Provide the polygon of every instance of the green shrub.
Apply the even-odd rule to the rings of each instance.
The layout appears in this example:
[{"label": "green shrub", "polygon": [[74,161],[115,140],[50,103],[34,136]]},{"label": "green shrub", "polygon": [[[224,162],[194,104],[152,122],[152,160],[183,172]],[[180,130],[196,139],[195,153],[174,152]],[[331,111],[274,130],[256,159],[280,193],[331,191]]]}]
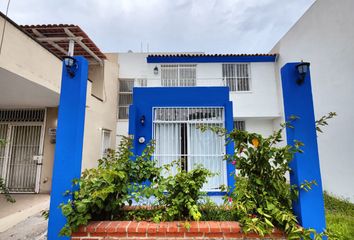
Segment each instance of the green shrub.
[{"label": "green shrub", "polygon": [[[310,179],[299,186],[288,186],[285,176],[291,170],[289,164],[292,160],[295,153],[301,153],[303,144],[296,140],[293,147],[288,145],[282,147],[278,145],[282,140],[282,132],[287,127],[292,127],[290,122],[282,125],[282,128],[266,138],[259,134],[234,129],[231,133],[227,134],[225,129],[215,128],[210,128],[220,135],[224,135],[235,147],[234,154],[225,157],[228,161],[235,165],[238,172],[235,188],[225,200],[228,201],[232,200],[231,208],[232,214],[241,224],[244,232],[254,232],[262,236],[269,234],[276,228],[283,230],[287,235],[289,239],[311,239],[311,234],[315,234],[315,239],[321,239],[324,234],[318,234],[312,229],[305,229],[299,225],[295,215],[292,210],[292,200],[296,199],[299,191],[308,191],[316,183]],[[207,128],[201,126],[201,130],[205,131]],[[295,121],[297,117],[292,117],[291,121]]]},{"label": "green shrub", "polygon": [[[159,221],[164,220],[199,220],[201,216],[197,203],[202,194],[200,190],[207,181],[208,176],[212,175],[208,170],[200,166],[188,172],[180,170],[177,174],[173,176],[163,177],[161,173],[163,169],[174,167],[177,162],[161,167],[157,167],[155,161],[151,159],[154,150],[153,143],[149,144],[140,156],[134,156],[131,151],[132,143],[131,139],[124,138],[119,147],[117,152],[112,151],[104,158],[100,160],[97,168],[85,170],[82,174],[81,178],[73,181],[73,190],[65,193],[71,196],[71,200],[60,205],[63,215],[67,218],[67,222],[59,234],[63,235],[70,236],[72,232],[77,230],[80,225],[85,225],[91,220],[122,220],[126,219]],[[149,198],[154,196],[155,200],[151,205],[158,205],[157,209],[148,209],[126,210],[125,206],[132,205],[133,201],[140,202]]]},{"label": "green shrub", "polygon": [[147,197],[152,196],[156,197],[159,205],[165,207],[154,216],[154,221],[191,220],[199,221],[201,216],[197,203],[203,194],[201,190],[203,186],[207,181],[208,177],[212,176],[211,172],[202,166],[194,166],[194,169],[188,172],[181,169],[178,162],[167,166],[167,168],[173,167],[177,165],[178,172],[174,175],[171,174],[167,177],[160,178],[159,181],[151,185],[149,189],[146,189],[146,193]]},{"label": "green shrub", "polygon": [[143,186],[146,181],[155,182],[159,177],[160,169],[155,166],[155,162],[150,159],[153,151],[152,144],[148,145],[141,156],[133,156],[131,149],[132,143],[131,139],[124,138],[121,143],[117,152],[110,151],[106,157],[100,160],[97,168],[89,169],[84,171],[80,179],[73,181],[75,187],[80,189],[65,193],[72,195],[72,199],[67,202],[60,205],[63,214],[67,219],[67,223],[59,234],[70,236],[72,232],[77,230],[79,226],[87,224],[89,220],[93,219],[98,220],[111,220],[125,214],[121,211],[124,206],[132,204],[132,198],[138,199],[139,195],[134,193],[138,192]]}]

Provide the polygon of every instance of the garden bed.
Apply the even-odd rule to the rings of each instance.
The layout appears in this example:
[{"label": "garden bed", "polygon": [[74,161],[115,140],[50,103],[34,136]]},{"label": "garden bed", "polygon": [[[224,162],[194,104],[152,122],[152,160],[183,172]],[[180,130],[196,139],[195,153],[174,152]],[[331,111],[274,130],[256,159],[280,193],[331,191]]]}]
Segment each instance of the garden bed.
[{"label": "garden bed", "polygon": [[[72,234],[72,240],[79,240],[124,239],[260,239],[261,237],[255,234],[243,234],[238,222],[228,221],[209,221],[189,222],[189,228],[186,227],[186,222],[179,221],[155,223],[153,222],[139,221],[98,221],[94,222],[90,222],[87,226],[80,227],[78,231]],[[286,239],[283,233],[279,231],[276,231],[270,236],[263,237],[270,239]]]}]

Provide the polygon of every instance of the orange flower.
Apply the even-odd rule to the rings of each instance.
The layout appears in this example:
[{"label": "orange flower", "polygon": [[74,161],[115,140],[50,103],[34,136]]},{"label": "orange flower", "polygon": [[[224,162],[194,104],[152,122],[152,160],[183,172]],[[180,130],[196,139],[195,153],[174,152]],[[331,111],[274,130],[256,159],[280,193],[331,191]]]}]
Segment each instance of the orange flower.
[{"label": "orange flower", "polygon": [[259,140],[257,138],[253,138],[252,141],[253,146],[257,148],[259,145]]}]

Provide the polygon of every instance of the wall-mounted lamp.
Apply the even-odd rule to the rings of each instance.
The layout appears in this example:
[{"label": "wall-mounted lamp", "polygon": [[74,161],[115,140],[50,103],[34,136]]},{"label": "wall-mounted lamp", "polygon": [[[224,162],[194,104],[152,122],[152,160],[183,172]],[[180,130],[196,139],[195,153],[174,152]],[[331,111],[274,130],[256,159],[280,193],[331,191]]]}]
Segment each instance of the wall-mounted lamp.
[{"label": "wall-mounted lamp", "polygon": [[69,56],[65,56],[67,57],[64,57],[64,63],[67,71],[70,77],[73,78],[75,75],[76,71],[78,67],[77,63],[75,58]]},{"label": "wall-mounted lamp", "polygon": [[304,82],[306,75],[308,72],[310,64],[309,62],[302,62],[297,65],[296,64],[296,69],[299,75],[299,77],[296,82],[297,82],[298,85],[300,85]]},{"label": "wall-mounted lamp", "polygon": [[145,123],[145,115],[142,115],[140,119],[140,122],[143,127]]},{"label": "wall-mounted lamp", "polygon": [[154,74],[154,75],[158,75],[159,71],[158,67],[156,65],[154,69],[153,68]]}]

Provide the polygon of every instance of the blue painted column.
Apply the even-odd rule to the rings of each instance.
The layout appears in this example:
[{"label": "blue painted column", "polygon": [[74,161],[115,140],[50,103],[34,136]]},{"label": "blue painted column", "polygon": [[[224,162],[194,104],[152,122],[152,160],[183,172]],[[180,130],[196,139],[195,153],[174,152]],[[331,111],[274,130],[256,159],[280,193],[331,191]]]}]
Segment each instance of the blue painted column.
[{"label": "blue painted column", "polygon": [[[225,127],[228,133],[232,132],[233,130],[233,109],[232,102],[228,102],[225,107]],[[229,160],[227,163],[227,184],[229,188],[229,193],[233,192],[235,185],[236,181],[235,180],[235,169],[236,171],[235,165],[233,165]],[[232,156],[233,156],[235,149],[234,143],[231,140],[226,146],[226,154]]]},{"label": "blue painted column", "polygon": [[62,203],[66,202],[70,198],[62,194],[67,190],[72,189],[72,180],[81,176],[82,153],[84,130],[86,99],[88,72],[88,61],[83,57],[80,56],[76,57],[78,67],[75,75],[72,79],[67,72],[64,63],[63,64],[61,88],[58,117],[58,122],[55,154],[52,181],[52,185],[50,206],[48,230],[48,240],[63,239],[71,239],[68,237],[59,237],[58,235],[61,229],[65,224],[66,220],[58,206]]},{"label": "blue painted column", "polygon": [[313,228],[320,233],[326,228],[323,196],[320,169],[315,121],[311,83],[310,70],[306,75],[304,82],[300,85],[295,82],[299,77],[296,68],[297,63],[288,63],[282,67],[281,72],[283,96],[285,118],[287,121],[292,114],[300,118],[291,123],[295,128],[287,128],[286,131],[288,144],[293,146],[294,140],[298,140],[304,143],[304,146],[302,147],[303,153],[296,153],[293,160],[290,165],[291,169],[290,178],[291,184],[295,184],[299,187],[306,180],[310,181],[315,180],[319,186],[313,186],[313,188],[307,192],[304,190],[299,189],[299,199],[293,202],[294,213],[296,214],[301,225],[306,228]]}]

